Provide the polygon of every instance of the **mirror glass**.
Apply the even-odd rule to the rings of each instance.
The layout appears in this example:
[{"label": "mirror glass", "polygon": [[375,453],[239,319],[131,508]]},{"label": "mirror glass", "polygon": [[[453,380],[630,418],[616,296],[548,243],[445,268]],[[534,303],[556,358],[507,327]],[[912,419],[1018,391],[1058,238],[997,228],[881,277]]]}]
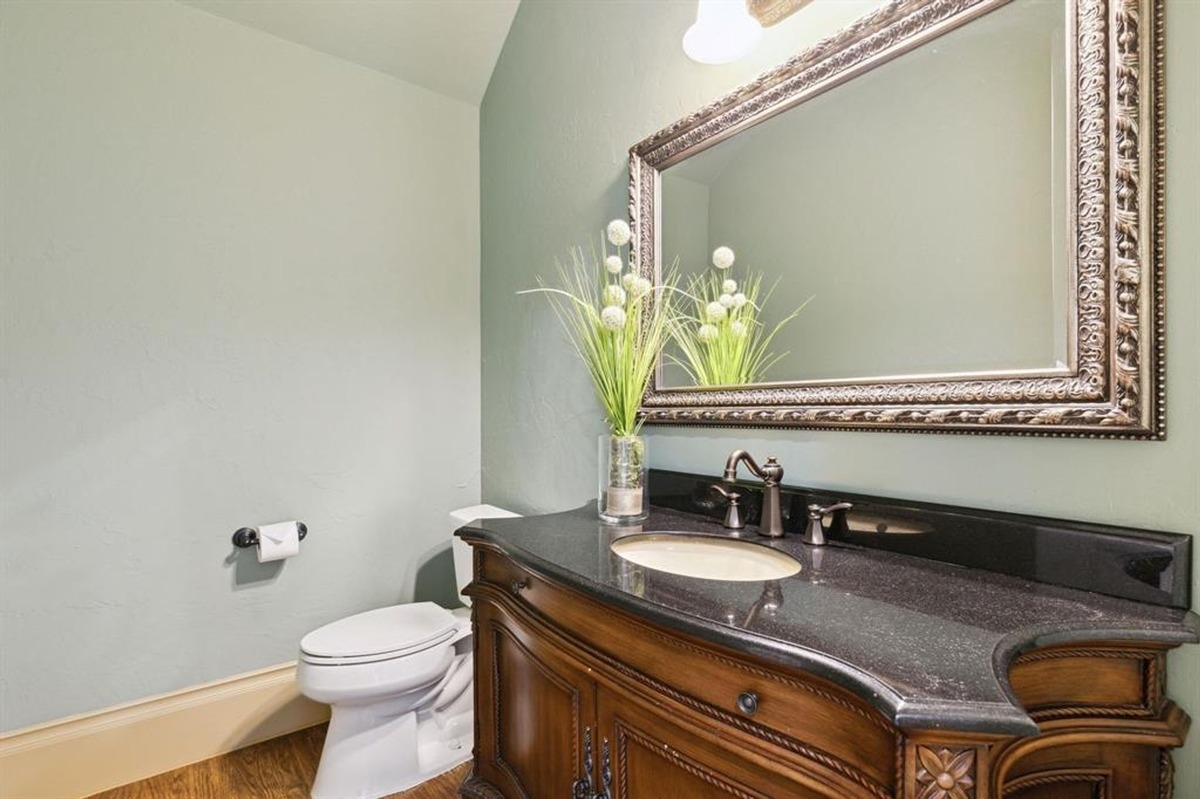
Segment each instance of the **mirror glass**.
[{"label": "mirror glass", "polygon": [[[770,349],[786,356],[764,374],[721,370],[718,379],[696,380],[679,368],[661,367],[640,404],[641,419],[652,424],[1162,439],[1166,436],[1164,374],[1163,17],[1159,0],[894,0],[757,78],[642,140],[629,149],[631,255],[643,275],[658,280],[677,255],[685,269],[711,279],[710,252],[727,246],[737,253],[729,278],[745,283],[746,269],[779,286],[764,305],[765,331],[810,297],[812,301],[779,332]],[[723,310],[748,313],[735,294],[714,301],[703,340],[715,355],[735,355],[747,325]],[[709,356],[703,365],[740,363]],[[699,353],[695,336],[681,340]]]},{"label": "mirror glass", "polygon": [[[663,265],[678,257],[683,286],[691,275],[714,272],[711,254],[718,245],[733,248],[737,259],[723,276],[742,282],[749,271],[762,273],[764,288],[776,284],[759,317],[766,329],[813,298],[774,338],[770,350],[784,356],[765,373],[765,381],[820,381],[1026,370],[1051,374],[1069,369],[1071,318],[1068,223],[1068,145],[1071,138],[1064,0],[1015,0],[777,115],[662,169],[658,232]],[[659,386],[691,386],[695,380],[667,358]]]}]

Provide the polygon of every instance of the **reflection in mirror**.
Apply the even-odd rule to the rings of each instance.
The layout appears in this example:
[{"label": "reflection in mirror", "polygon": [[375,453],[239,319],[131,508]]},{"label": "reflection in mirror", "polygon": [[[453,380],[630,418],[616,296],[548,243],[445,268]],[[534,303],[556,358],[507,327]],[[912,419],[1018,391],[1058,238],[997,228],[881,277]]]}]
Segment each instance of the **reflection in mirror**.
[{"label": "reflection in mirror", "polygon": [[776,351],[773,347],[779,335],[803,310],[803,304],[782,318],[767,320],[766,309],[780,281],[776,278],[764,286],[762,270],[744,269],[732,270],[736,256],[730,248],[722,246],[713,250],[712,269],[689,273],[681,290],[685,295],[680,301],[681,311],[671,324],[671,336],[663,351],[663,368],[677,367],[685,373],[691,384],[704,387],[732,386],[762,381],[768,370],[789,353]]},{"label": "reflection in mirror", "polygon": [[[766,332],[815,294],[815,301],[777,334],[770,349],[783,356],[765,379],[791,381],[1016,370],[1065,370],[1068,360],[1066,217],[1067,89],[1065,67],[1065,9],[1063,0],[1014,0],[1010,4],[664,170],[661,176],[661,250],[667,261],[679,254],[685,286],[690,275],[714,273],[709,256],[717,246],[731,245],[739,258],[722,276],[741,283],[749,270],[763,272],[767,287],[780,280],[759,318]],[[705,385],[667,358],[663,386]]]},{"label": "reflection in mirror", "polygon": [[653,277],[678,255],[684,266],[705,271],[716,245],[733,247],[739,265],[781,282],[764,310],[766,325],[816,295],[771,347],[788,355],[758,383],[699,388],[681,371],[662,370],[642,401],[646,423],[1138,438],[1165,438],[1163,365],[1162,16],[1158,0],[893,0],[752,82],[652,135],[630,149],[630,214],[637,265]]}]

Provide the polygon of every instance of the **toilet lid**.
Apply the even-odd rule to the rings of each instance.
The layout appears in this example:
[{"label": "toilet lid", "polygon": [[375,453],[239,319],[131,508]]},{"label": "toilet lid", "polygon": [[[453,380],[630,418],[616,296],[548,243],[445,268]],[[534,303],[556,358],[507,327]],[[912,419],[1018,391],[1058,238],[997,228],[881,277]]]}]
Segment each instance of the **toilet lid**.
[{"label": "toilet lid", "polygon": [[300,645],[302,654],[318,658],[348,659],[394,657],[427,649],[451,638],[458,627],[457,620],[450,612],[430,601],[387,607],[361,613],[330,623],[311,632],[302,638]]}]

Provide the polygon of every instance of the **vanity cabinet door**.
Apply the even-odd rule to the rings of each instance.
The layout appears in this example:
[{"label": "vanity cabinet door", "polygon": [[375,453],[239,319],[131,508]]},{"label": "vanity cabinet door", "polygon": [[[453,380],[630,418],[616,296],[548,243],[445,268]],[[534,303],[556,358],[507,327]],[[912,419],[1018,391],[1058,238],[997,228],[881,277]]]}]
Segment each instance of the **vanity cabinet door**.
[{"label": "vanity cabinet door", "polygon": [[[997,793],[1003,799],[1119,799],[1123,797],[1170,797],[1171,774],[1163,772],[1160,753],[1155,749],[1141,745],[1110,742],[1093,742],[1048,747],[1017,764],[1020,774],[1009,773]],[[1109,730],[1113,738],[1122,734]]]},{"label": "vanity cabinet door", "polygon": [[1009,676],[1014,693],[1039,726],[1039,736],[1011,740],[996,748],[992,770],[999,785],[993,793],[1003,799],[1082,799],[1136,797],[1170,797],[1173,778],[1169,750],[1183,745],[1189,724],[1188,716],[1166,697],[1166,646],[1149,642],[1088,642],[1047,647],[1022,653],[1014,660]]},{"label": "vanity cabinet door", "polygon": [[763,742],[748,746],[734,730],[717,721],[698,718],[666,702],[655,702],[606,683],[597,690],[598,729],[596,770],[602,784],[606,773],[612,775],[606,796],[616,799],[663,799],[667,797],[686,797],[690,799],[726,799],[739,796],[748,799],[854,799],[874,796],[841,779],[829,781],[795,766],[784,753]]},{"label": "vanity cabinet door", "polygon": [[595,685],[584,669],[551,642],[548,636],[491,601],[476,601],[476,675],[477,741],[476,776],[510,799],[570,799],[574,782],[585,774],[583,744],[585,729],[594,728]]}]

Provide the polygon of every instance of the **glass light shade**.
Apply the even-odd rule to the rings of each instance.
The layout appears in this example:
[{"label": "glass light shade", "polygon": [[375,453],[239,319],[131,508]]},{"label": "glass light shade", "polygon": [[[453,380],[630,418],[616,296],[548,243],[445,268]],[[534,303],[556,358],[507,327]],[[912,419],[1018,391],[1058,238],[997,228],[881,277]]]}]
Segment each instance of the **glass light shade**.
[{"label": "glass light shade", "polygon": [[732,62],[751,52],[761,36],[761,25],[749,13],[743,0],[699,0],[696,22],[687,30],[683,38],[683,49],[690,58],[698,62],[708,64],[722,64]]}]

